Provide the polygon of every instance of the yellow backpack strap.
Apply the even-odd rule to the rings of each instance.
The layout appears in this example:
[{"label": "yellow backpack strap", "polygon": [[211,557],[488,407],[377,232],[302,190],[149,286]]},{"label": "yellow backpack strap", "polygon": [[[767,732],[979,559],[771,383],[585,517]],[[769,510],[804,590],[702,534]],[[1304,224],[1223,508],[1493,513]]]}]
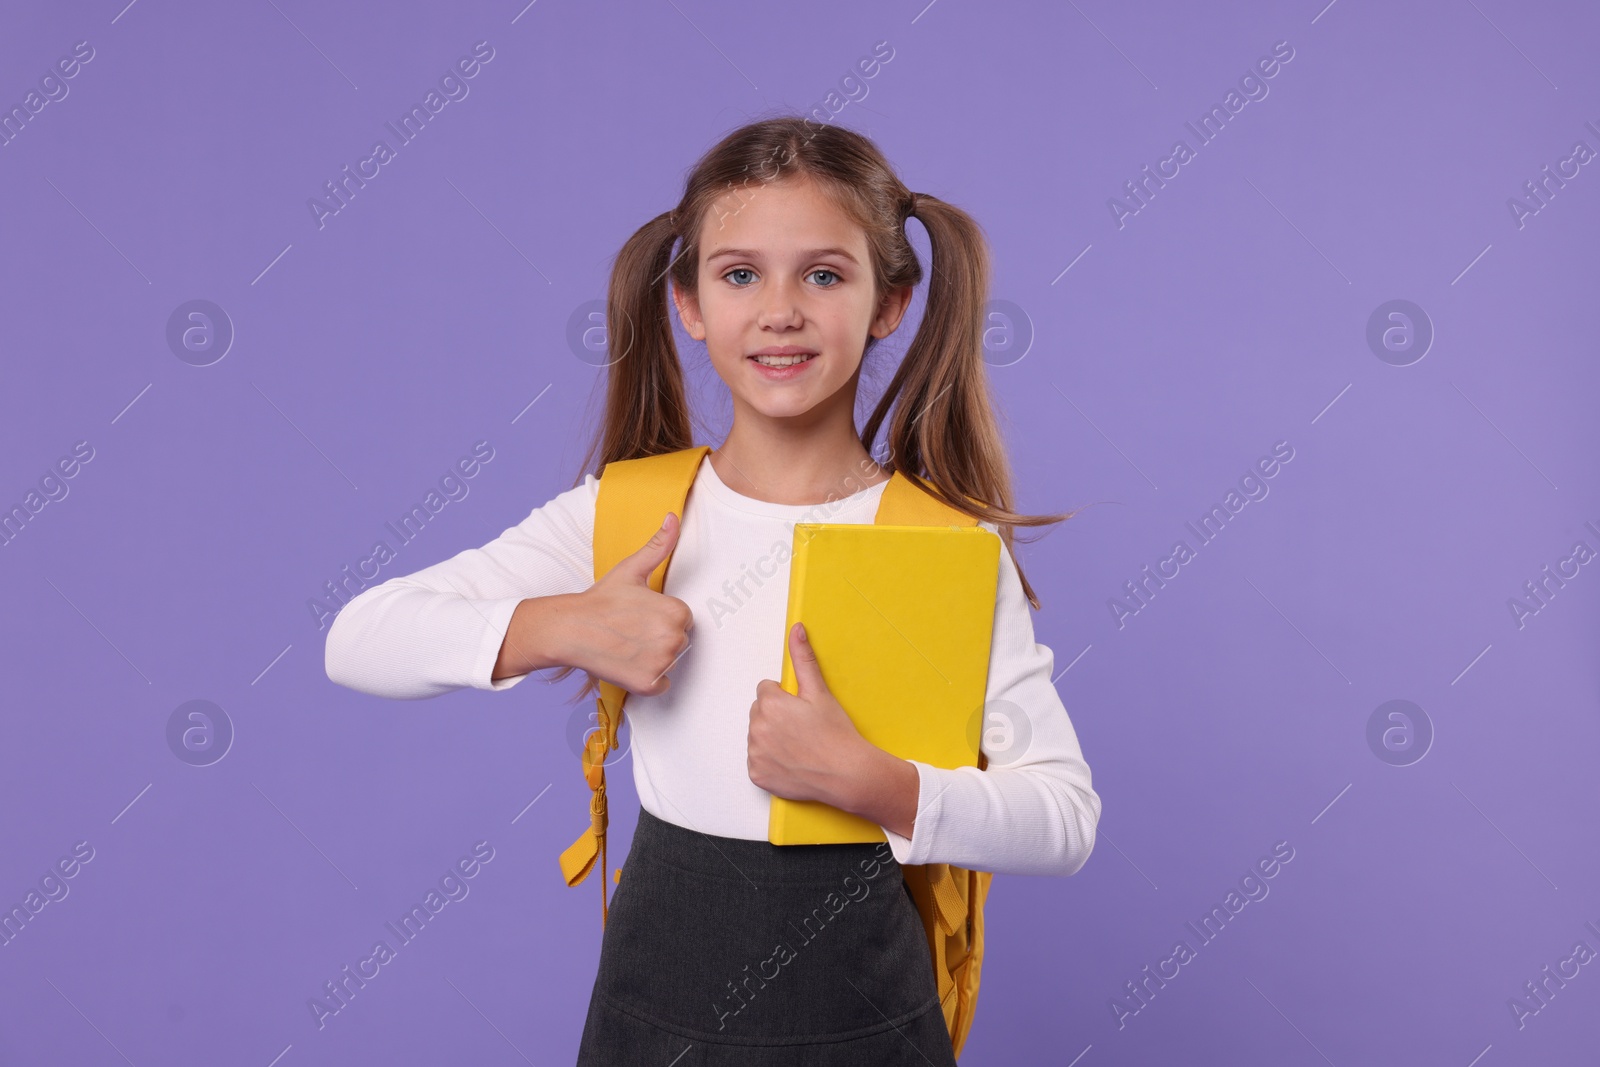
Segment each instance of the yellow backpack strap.
[{"label": "yellow backpack strap", "polygon": [[[676,513],[681,523],[689,490],[710,447],[704,445],[669,453],[608,463],[602,473],[597,497],[593,537],[595,581],[604,577],[617,563],[643,546],[659,527],[668,510]],[[608,814],[605,784],[605,755],[618,747],[618,737],[627,690],[600,679],[597,703],[598,729],[587,736],[581,756],[584,776],[591,790],[590,825],[560,856],[560,865],[568,887],[578,885],[589,875],[598,854],[601,868],[602,927],[609,916],[605,878]],[[671,555],[648,576],[649,589],[661,592]]]},{"label": "yellow backpack strap", "polygon": [[874,521],[878,524],[893,525],[945,525],[968,526],[977,525],[977,519],[940,501],[900,472],[895,471],[885,486]]},{"label": "yellow backpack strap", "polygon": [[[903,876],[919,911],[927,937],[942,1010],[956,1055],[960,1053],[974,1017],[983,951],[983,909],[993,872],[973,871],[944,863],[903,866]],[[897,470],[885,487],[874,522],[887,525],[935,525],[974,526],[979,520],[946,504]],[[986,769],[987,760],[980,751],[978,769]]]}]

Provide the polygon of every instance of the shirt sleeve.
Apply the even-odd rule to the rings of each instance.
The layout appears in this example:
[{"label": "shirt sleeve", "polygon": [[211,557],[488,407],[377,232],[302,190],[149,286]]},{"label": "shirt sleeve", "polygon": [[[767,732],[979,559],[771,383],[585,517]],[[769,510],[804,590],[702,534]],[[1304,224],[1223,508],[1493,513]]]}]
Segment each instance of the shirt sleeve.
[{"label": "shirt sleeve", "polygon": [[[987,756],[987,767],[940,768],[912,759],[919,776],[917,811],[911,838],[884,829],[894,857],[903,865],[942,863],[999,873],[1068,876],[1080,870],[1092,850],[1101,806],[1071,720],[1053,684],[1054,655],[1049,647],[1036,643],[1031,614],[1012,555],[1002,542],[981,751]],[[994,524],[979,522],[997,534]]]},{"label": "shirt sleeve", "polygon": [[556,496],[490,542],[408,575],[398,576],[358,593],[336,616],[326,637],[325,669],[332,682],[369,694],[396,699],[423,699],[466,687],[499,691],[518,685],[527,674],[490,681],[514,610],[524,598],[582,592],[594,584],[592,535],[599,480],[589,473],[583,483]]}]

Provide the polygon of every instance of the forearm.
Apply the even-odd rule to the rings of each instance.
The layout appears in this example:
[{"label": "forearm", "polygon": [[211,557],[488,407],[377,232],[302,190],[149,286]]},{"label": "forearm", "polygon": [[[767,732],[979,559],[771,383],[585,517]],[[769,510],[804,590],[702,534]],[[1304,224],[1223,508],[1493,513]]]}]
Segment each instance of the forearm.
[{"label": "forearm", "polygon": [[491,682],[551,667],[566,666],[562,640],[568,628],[564,621],[564,611],[571,599],[571,593],[523,599],[513,613],[491,676]]},{"label": "forearm", "polygon": [[908,838],[913,836],[919,792],[919,774],[911,763],[863,740],[862,745],[838,775],[835,798],[826,802]]}]

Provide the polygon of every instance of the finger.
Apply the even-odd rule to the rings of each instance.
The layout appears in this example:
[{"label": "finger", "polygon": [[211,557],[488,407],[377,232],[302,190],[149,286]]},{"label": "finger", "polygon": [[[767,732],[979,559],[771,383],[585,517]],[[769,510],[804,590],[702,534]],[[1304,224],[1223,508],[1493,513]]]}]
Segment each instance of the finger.
[{"label": "finger", "polygon": [[686,634],[693,630],[695,623],[694,614],[692,609],[688,603],[680,598],[674,597],[668,598],[674,600],[679,604],[682,605],[685,617],[684,630]]},{"label": "finger", "polygon": [[674,551],[680,529],[680,523],[677,515],[669,511],[666,515],[663,524],[642,547],[618,563],[613,569],[613,573],[620,573],[636,584],[647,585],[650,574]]},{"label": "finger", "polygon": [[827,687],[812,645],[806,638],[804,624],[797,622],[791,629],[789,637],[790,643],[790,653],[797,680],[800,696],[807,696],[814,692],[826,692]]}]

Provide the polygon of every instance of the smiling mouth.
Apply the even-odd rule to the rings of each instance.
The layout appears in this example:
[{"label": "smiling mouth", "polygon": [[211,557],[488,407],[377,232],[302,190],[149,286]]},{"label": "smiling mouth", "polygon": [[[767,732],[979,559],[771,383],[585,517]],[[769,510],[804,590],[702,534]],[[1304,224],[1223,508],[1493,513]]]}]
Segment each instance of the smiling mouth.
[{"label": "smiling mouth", "polygon": [[764,366],[779,368],[796,365],[815,358],[815,354],[799,354],[801,355],[783,356],[755,355],[757,356],[748,357]]}]

